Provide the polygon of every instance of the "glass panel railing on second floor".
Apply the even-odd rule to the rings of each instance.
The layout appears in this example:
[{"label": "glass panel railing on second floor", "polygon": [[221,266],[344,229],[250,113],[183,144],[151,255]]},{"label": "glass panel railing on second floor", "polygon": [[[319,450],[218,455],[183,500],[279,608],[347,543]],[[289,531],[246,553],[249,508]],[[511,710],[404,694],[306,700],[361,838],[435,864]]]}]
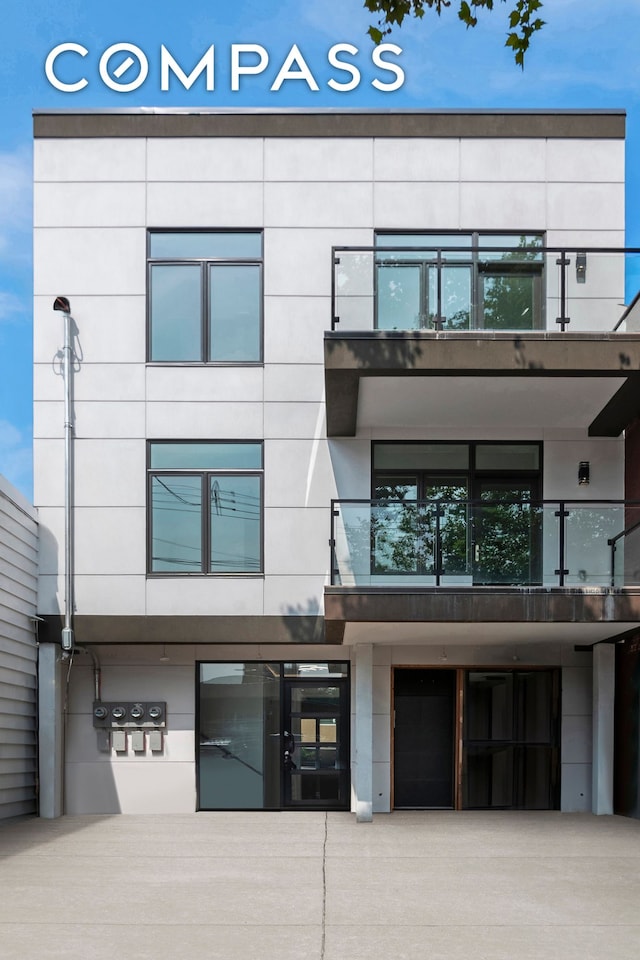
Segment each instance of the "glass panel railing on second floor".
[{"label": "glass panel railing on second floor", "polygon": [[[458,332],[482,330],[516,332],[540,330],[563,331],[640,332],[640,301],[634,310],[640,283],[640,251],[636,249],[563,249],[517,244],[510,246],[420,246],[333,247],[333,278],[332,329],[397,331],[420,330]],[[523,242],[532,243],[535,238],[523,237]]]},{"label": "glass panel railing on second floor", "polygon": [[339,500],[332,503],[331,562],[332,584],[346,586],[391,586],[404,587],[475,586],[612,587],[640,585],[640,504],[608,501],[438,500],[384,500]]}]

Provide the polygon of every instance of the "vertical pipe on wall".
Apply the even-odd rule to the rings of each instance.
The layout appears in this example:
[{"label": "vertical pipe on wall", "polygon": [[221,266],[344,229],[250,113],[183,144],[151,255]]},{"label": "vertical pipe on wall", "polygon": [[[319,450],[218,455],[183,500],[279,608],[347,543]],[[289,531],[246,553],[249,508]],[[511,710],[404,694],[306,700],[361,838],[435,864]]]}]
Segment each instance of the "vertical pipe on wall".
[{"label": "vertical pipe on wall", "polygon": [[61,641],[63,651],[68,652],[72,650],[74,640],[72,626],[73,596],[73,530],[72,517],[73,495],[73,467],[72,463],[73,445],[72,382],[73,365],[72,334],[72,321],[69,300],[63,296],[57,296],[54,302],[52,310],[64,313],[64,342],[62,350],[62,371],[64,386],[64,465],[65,475],[64,490],[65,542],[65,599],[64,620]]},{"label": "vertical pipe on wall", "polygon": [[66,301],[67,309],[63,310],[64,320],[63,372],[64,388],[65,483],[65,601],[64,624],[62,631],[62,650],[67,651],[72,650],[74,640],[72,626],[73,596],[73,535],[72,514],[73,492],[72,451],[73,430],[72,407],[72,362],[71,319],[68,301]]}]

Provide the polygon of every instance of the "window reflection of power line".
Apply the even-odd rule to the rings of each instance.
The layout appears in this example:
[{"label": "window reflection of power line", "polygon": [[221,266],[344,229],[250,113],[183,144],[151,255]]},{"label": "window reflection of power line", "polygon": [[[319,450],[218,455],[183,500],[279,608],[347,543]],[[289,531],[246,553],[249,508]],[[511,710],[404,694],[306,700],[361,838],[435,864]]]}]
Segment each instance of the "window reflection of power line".
[{"label": "window reflection of power line", "polygon": [[190,550],[195,551],[199,554],[201,551],[200,545],[194,545],[166,539],[154,537],[153,541],[154,545],[159,544],[163,544],[176,547],[182,550]]},{"label": "window reflection of power line", "polygon": [[[220,488],[216,480],[212,486],[211,497],[212,510],[219,516],[238,516],[244,519],[258,519],[260,515],[260,496]],[[172,488],[158,477],[154,477],[155,483],[160,484],[167,494],[164,494],[156,488],[153,492],[153,505],[155,509],[172,509],[164,505],[172,503],[176,500],[186,507],[194,508],[187,511],[177,507],[172,508],[183,514],[189,512],[199,512],[201,508],[201,501],[199,497],[191,500],[177,491],[181,489],[194,493],[188,485],[175,484]]]},{"label": "window reflection of power line", "polygon": [[[177,517],[196,516],[200,516],[202,512],[200,506],[196,506],[189,509],[177,506],[173,503],[168,503],[154,499],[153,504],[154,512],[161,513],[174,513]],[[252,520],[256,521],[260,519],[260,508],[254,510],[252,506],[248,506],[241,509],[237,507],[234,509],[224,508],[227,512],[214,515],[213,520],[217,516],[224,520]]]},{"label": "window reflection of power line", "polygon": [[[211,568],[216,569],[222,566],[223,572],[228,572],[231,570],[236,569],[242,572],[253,570],[259,571],[259,561],[255,558],[233,558],[233,560],[228,560],[223,563],[212,561]],[[153,564],[170,564],[172,568],[180,566],[187,567],[194,570],[200,571],[201,567],[200,563],[194,560],[178,556],[166,555],[158,555],[154,554],[152,557]]]},{"label": "window reflection of power line", "polygon": [[[154,483],[161,486],[172,496],[181,502],[190,506],[198,506],[200,503],[200,498],[196,501],[190,501],[179,494],[175,488],[180,486],[179,484],[175,484],[173,489],[159,477],[153,477]],[[192,490],[191,485],[186,485],[187,490]]]}]

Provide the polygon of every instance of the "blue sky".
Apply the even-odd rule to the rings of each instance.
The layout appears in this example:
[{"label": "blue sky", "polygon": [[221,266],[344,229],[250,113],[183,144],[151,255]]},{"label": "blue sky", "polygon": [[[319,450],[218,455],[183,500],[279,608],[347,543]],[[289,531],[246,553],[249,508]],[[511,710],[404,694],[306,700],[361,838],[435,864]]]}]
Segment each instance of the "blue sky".
[{"label": "blue sky", "polygon": [[[482,17],[477,29],[466,31],[451,9],[439,19],[431,13],[398,29],[389,40],[403,48],[397,60],[405,72],[405,83],[397,91],[384,93],[371,87],[372,78],[391,79],[371,66],[371,44],[365,32],[372,19],[359,0],[190,0],[189,4],[166,0],[55,0],[3,0],[3,52],[0,67],[0,472],[30,498],[32,413],[31,342],[31,112],[35,107],[52,109],[151,106],[266,107],[311,106],[409,108],[624,108],[627,112],[627,246],[640,246],[640,89],[640,0],[546,0],[543,13],[548,25],[536,37],[521,72],[503,46],[511,0]],[[149,77],[139,89],[127,93],[111,91],[99,80],[99,57],[112,43],[129,42],[141,48],[149,60]],[[216,49],[216,90],[206,91],[202,77],[188,92],[176,83],[165,93],[160,91],[159,48],[164,44],[188,74],[212,42]],[[229,47],[241,43],[262,44],[271,59],[264,74],[244,77],[236,93],[229,88]],[[351,92],[336,92],[326,85],[331,76],[344,81],[327,63],[328,48],[343,41],[360,49],[355,59],[363,79]],[[89,84],[78,93],[59,93],[47,81],[43,65],[52,47],[72,40],[90,51],[84,59],[69,53],[58,60],[60,78],[69,82],[85,75]],[[269,89],[293,43],[299,47],[320,88],[313,92],[303,80],[286,80],[278,92]]]}]

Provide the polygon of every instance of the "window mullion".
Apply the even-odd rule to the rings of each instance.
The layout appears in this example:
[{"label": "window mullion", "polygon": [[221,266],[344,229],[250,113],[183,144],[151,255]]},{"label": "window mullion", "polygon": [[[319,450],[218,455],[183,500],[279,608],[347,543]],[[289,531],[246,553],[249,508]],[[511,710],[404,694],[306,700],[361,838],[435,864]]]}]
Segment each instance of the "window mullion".
[{"label": "window mullion", "polygon": [[210,327],[209,306],[210,302],[209,285],[210,265],[208,261],[201,264],[202,277],[201,284],[201,341],[202,359],[205,363],[209,361],[211,348],[210,342]]},{"label": "window mullion", "polygon": [[203,553],[202,560],[202,572],[206,574],[211,573],[211,516],[210,512],[211,508],[211,485],[210,474],[206,473],[202,475],[202,501],[203,505],[202,518],[202,549]]}]

